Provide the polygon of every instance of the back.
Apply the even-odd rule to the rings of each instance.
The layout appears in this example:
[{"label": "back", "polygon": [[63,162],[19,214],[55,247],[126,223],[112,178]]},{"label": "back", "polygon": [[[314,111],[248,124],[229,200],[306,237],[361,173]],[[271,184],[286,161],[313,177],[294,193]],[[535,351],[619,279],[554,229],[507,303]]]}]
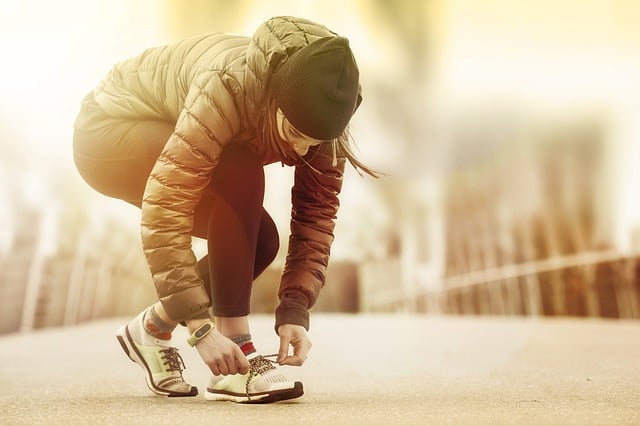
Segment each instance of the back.
[{"label": "back", "polygon": [[214,33],[191,37],[173,44],[147,49],[140,55],[116,64],[94,91],[94,98],[107,115],[120,118],[132,117],[176,121],[183,106],[188,90],[200,72],[211,70],[225,70],[242,82],[244,75],[246,52],[250,39],[243,36],[219,33]]}]

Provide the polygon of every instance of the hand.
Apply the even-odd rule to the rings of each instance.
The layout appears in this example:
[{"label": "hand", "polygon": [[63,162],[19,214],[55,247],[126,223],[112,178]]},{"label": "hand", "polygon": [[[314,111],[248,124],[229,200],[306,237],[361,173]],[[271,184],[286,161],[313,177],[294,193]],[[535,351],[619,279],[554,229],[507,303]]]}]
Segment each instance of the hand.
[{"label": "hand", "polygon": [[[214,329],[203,338],[197,342],[195,346],[200,356],[204,362],[210,369],[214,375],[245,374],[249,371],[250,366],[248,361],[238,345],[220,333],[217,329]],[[201,325],[202,321],[193,320],[186,323],[191,332]]]},{"label": "hand", "polygon": [[[306,329],[303,326],[291,324],[283,324],[278,327],[278,333],[280,337],[280,347],[278,357],[277,359],[280,365],[301,366],[306,360],[312,344],[308,337]],[[289,351],[289,345],[293,346],[293,356],[288,355]]]}]

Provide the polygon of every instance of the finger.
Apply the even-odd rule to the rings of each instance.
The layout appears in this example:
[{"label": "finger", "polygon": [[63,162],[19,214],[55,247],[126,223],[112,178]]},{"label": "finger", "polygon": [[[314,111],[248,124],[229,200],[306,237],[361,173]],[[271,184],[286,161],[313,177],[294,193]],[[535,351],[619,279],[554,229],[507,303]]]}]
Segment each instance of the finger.
[{"label": "finger", "polygon": [[302,366],[307,359],[307,355],[298,354],[294,354],[294,355],[289,356],[283,360],[280,364],[282,365],[297,366]]},{"label": "finger", "polygon": [[288,356],[289,347],[290,341],[290,337],[288,336],[284,335],[280,336],[280,344],[277,362],[282,363]]},{"label": "finger", "polygon": [[238,372],[241,374],[245,374],[249,372],[250,368],[250,364],[246,357],[242,351],[238,349],[237,353],[235,357],[235,361],[237,366]]},{"label": "finger", "polygon": [[225,361],[229,369],[230,374],[238,374],[236,373],[245,374],[248,372],[250,367],[249,363],[241,349],[236,345],[234,344],[231,350],[230,354],[225,356]]},{"label": "finger", "polygon": [[294,353],[292,356],[288,356],[284,361],[283,364],[286,365],[300,366],[304,364],[308,356],[311,346],[310,342],[298,343],[294,345]]},{"label": "finger", "polygon": [[243,374],[247,374],[249,371],[250,367],[249,363],[246,358],[246,357],[242,356],[244,357],[237,357],[235,361],[238,373]]},{"label": "finger", "polygon": [[227,367],[228,372],[230,375],[234,375],[238,373],[238,368],[235,359],[228,360],[230,361],[225,362],[225,364]]},{"label": "finger", "polygon": [[303,364],[306,359],[306,355],[303,355],[296,354],[285,357],[280,363],[282,365],[297,366],[299,366],[304,365]]},{"label": "finger", "polygon": [[218,367],[221,375],[227,375],[229,374],[229,370],[226,362],[222,361],[220,361],[216,364]]},{"label": "finger", "polygon": [[291,355],[293,356],[289,356],[280,362],[280,365],[297,366],[302,366],[304,362],[304,359],[299,356],[295,355]]},{"label": "finger", "polygon": [[224,359],[228,367],[229,374],[236,374],[240,372],[238,361],[244,357],[244,355],[237,345],[236,345],[231,352],[227,355],[225,355]]},{"label": "finger", "polygon": [[217,365],[218,364],[212,363],[208,365],[212,373],[217,376],[218,375],[220,375],[220,371]]}]

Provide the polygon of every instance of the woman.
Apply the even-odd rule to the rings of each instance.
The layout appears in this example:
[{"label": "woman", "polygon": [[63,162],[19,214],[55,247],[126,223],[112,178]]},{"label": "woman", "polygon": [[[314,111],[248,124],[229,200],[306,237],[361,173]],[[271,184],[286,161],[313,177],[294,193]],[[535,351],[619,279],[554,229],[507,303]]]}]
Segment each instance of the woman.
[{"label": "woman", "polygon": [[[205,395],[206,399],[263,402],[295,398],[303,394],[302,384],[285,379],[274,364],[302,366],[310,349],[308,312],[324,283],[346,159],[358,170],[376,175],[356,159],[349,147],[347,126],[361,100],[358,68],[347,40],[319,24],[295,17],[275,17],[262,24],[252,37],[216,33],[194,37],[166,46],[148,49],[139,56],[117,64],[95,90],[87,95],[75,124],[74,157],[81,176],[97,191],[141,207],[142,244],[160,300],[117,331],[117,337],[128,356],[145,369],[147,385],[156,394],[172,396],[194,396],[198,389],[184,382],[182,358],[170,344],[171,332],[181,322],[191,333],[189,340],[214,375]],[[251,339],[248,317],[252,281],[273,261],[279,248],[277,228],[262,206],[264,191],[264,166],[277,161],[295,167],[289,248],[279,290],[275,329],[281,340],[276,362],[257,354]],[[207,239],[208,255],[197,261],[191,247],[191,236]]]}]

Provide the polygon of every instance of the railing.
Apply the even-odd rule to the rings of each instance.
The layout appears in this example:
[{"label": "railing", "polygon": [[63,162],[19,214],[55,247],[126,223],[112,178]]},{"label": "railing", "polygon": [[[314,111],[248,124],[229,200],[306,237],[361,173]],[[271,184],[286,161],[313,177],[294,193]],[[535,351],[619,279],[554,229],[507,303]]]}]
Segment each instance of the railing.
[{"label": "railing", "polygon": [[101,218],[104,229],[89,223],[75,229],[63,229],[59,232],[48,233],[43,230],[43,224],[47,223],[47,214],[37,208],[23,208],[16,224],[16,236],[11,245],[0,253],[0,297],[3,302],[0,306],[0,334],[30,330],[45,327],[69,325],[104,317],[131,314],[155,298],[153,286],[136,233],[110,222],[108,217]]},{"label": "railing", "polygon": [[408,289],[399,287],[375,290],[380,297],[372,298],[365,309],[376,311],[401,310],[450,314],[497,315],[556,315],[622,318],[640,318],[640,253],[623,253],[611,251],[589,252],[482,270],[443,278],[437,283],[428,288],[417,286]]}]

